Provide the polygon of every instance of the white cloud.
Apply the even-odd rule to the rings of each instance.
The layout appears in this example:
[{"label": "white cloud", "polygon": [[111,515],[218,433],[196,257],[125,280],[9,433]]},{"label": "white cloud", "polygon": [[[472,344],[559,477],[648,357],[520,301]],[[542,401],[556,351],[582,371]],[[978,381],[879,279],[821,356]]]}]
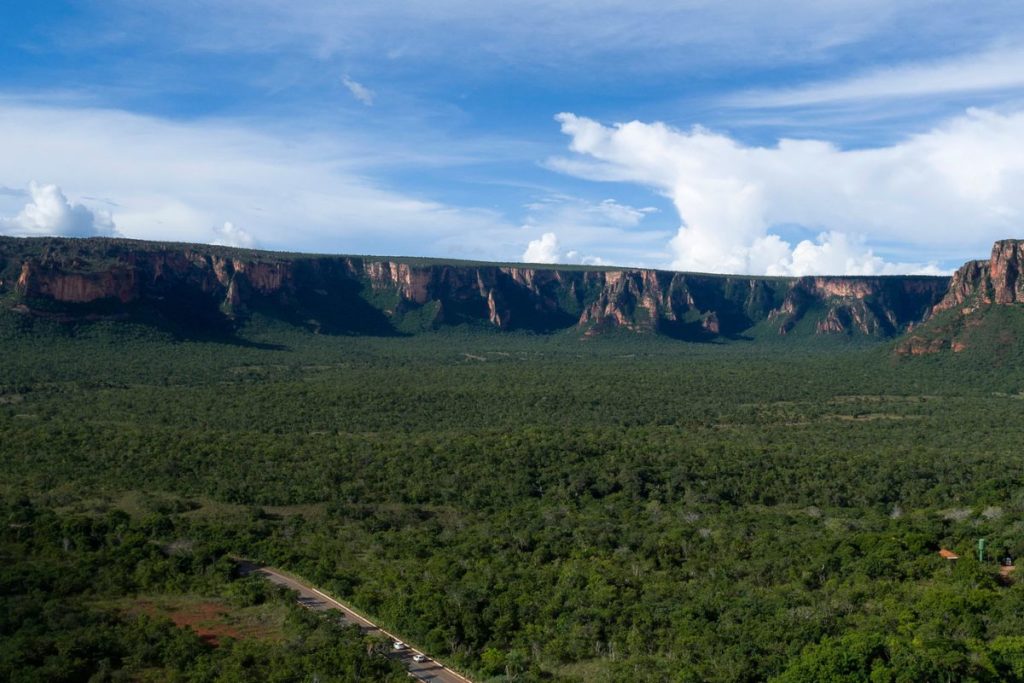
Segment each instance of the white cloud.
[{"label": "white cloud", "polygon": [[351,253],[412,254],[475,258],[515,258],[523,251],[521,231],[492,210],[453,206],[387,189],[367,178],[366,165],[377,163],[371,141],[290,131],[267,132],[253,127],[252,123],[220,120],[179,122],[115,110],[35,105],[0,99],[0,182],[8,187],[26,185],[32,177],[44,177],[63,187],[73,187],[79,196],[106,197],[117,204],[117,229],[126,236],[143,239],[203,242],[218,238],[210,231],[228,216],[257,243],[267,248]]},{"label": "white cloud", "polygon": [[39,184],[33,181],[29,185],[30,200],[18,214],[11,218],[0,218],[0,233],[19,236],[57,236],[86,237],[116,234],[115,225],[109,213],[101,210],[93,210],[79,203],[71,204],[58,185],[48,184]]},{"label": "white cloud", "polygon": [[1024,88],[1024,49],[998,49],[928,62],[879,68],[864,74],[834,82],[816,83],[796,88],[744,92],[727,99],[730,104],[751,107],[782,107],[815,105],[858,100],[889,98],[902,98],[1017,88]]},{"label": "white cloud", "polygon": [[375,92],[350,77],[347,74],[342,77],[342,83],[350,92],[356,100],[367,106],[372,106],[375,98]]},{"label": "white cloud", "polygon": [[[992,240],[1015,235],[1024,216],[1024,195],[1018,191],[1024,180],[1024,112],[1005,114],[973,110],[934,129],[888,147],[845,151],[823,141],[782,139],[775,147],[752,147],[699,127],[684,132],[661,123],[630,122],[609,127],[568,113],[557,117],[577,158],[551,160],[550,166],[589,179],[634,182],[654,188],[673,200],[683,224],[671,242],[675,268],[718,272],[803,272],[825,268],[840,272],[886,272],[929,269],[924,263],[889,264],[874,254],[866,244],[915,245],[921,253],[929,249],[987,249]],[[792,247],[778,235],[778,226],[797,226],[827,235]]]},{"label": "white cloud", "polygon": [[607,266],[614,265],[613,263],[597,256],[592,256],[584,255],[574,250],[565,253],[564,262],[575,264],[579,264],[593,266]]},{"label": "white cloud", "polygon": [[592,227],[609,226],[624,228],[632,228],[638,226],[647,215],[657,213],[657,209],[653,207],[638,208],[620,203],[613,199],[605,199],[598,202],[591,202],[580,198],[562,194],[550,194],[526,205],[530,213],[528,223],[549,222],[557,222],[574,225],[585,224]]},{"label": "white cloud", "polygon": [[903,273],[939,275],[945,272],[934,264],[900,263],[887,262],[866,246],[863,239],[838,232],[830,232],[819,234],[815,240],[803,240],[792,249],[776,235],[769,235],[755,242],[751,253],[763,256],[764,274],[798,276],[822,274],[855,275],[887,275]]},{"label": "white cloud", "polygon": [[236,247],[249,248],[253,248],[257,246],[255,238],[247,231],[235,225],[231,222],[225,222],[222,226],[213,228],[217,237],[213,244]]},{"label": "white cloud", "polygon": [[590,265],[622,265],[665,266],[670,261],[664,245],[672,232],[659,229],[651,229],[641,223],[646,217],[658,211],[652,207],[637,208],[610,198],[595,202],[565,194],[548,194],[526,205],[527,213],[521,229],[532,237],[538,235],[542,236],[531,240],[523,259],[529,262],[528,254],[542,255],[546,260],[540,262],[578,263]]},{"label": "white cloud", "polygon": [[637,226],[646,215],[657,212],[657,209],[653,207],[635,208],[631,206],[621,204],[612,199],[604,199],[593,209],[597,212],[605,216],[608,221],[614,224],[619,224],[625,226]]},{"label": "white cloud", "polygon": [[524,262],[529,263],[556,263],[559,261],[560,247],[557,237],[555,233],[549,232],[543,234],[540,238],[530,241],[522,257]]},{"label": "white cloud", "polygon": [[523,263],[563,264],[568,263],[597,266],[608,265],[613,265],[601,257],[584,255],[574,249],[563,253],[557,234],[548,231],[536,239],[530,241],[522,257]]}]

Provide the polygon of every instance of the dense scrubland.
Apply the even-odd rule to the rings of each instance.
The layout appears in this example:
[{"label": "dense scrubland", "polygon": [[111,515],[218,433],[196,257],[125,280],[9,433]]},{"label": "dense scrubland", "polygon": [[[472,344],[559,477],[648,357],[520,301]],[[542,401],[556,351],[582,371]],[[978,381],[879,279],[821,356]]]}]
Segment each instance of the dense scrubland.
[{"label": "dense scrubland", "polygon": [[[359,634],[297,611],[286,598],[233,575],[230,556],[246,556],[301,574],[480,680],[649,681],[819,681],[1024,680],[1024,585],[999,576],[998,557],[1024,555],[1024,462],[1020,448],[1024,394],[1021,310],[1004,306],[967,353],[898,357],[888,342],[841,338],[700,344],[626,333],[581,340],[576,334],[537,335],[456,328],[401,338],[314,335],[255,315],[230,340],[185,338],[132,322],[61,323],[0,313],[0,678],[15,680],[323,680],[388,680],[397,673]],[[217,600],[240,610],[266,603],[273,636],[205,640],[161,615],[129,608],[155,596]],[[940,546],[962,554],[955,564],[937,556]],[[972,550],[985,537],[989,555],[980,562]]]}]

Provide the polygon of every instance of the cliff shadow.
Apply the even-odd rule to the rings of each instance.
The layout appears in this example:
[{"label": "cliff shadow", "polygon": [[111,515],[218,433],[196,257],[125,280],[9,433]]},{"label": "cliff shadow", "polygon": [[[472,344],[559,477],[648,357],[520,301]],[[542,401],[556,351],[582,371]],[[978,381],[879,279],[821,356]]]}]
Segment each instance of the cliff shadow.
[{"label": "cliff shadow", "polygon": [[316,283],[315,287],[299,283],[293,290],[266,296],[254,294],[247,297],[248,304],[237,312],[241,316],[253,312],[312,333],[336,336],[404,337],[410,335],[397,329],[389,316],[362,296],[364,284],[350,279]]},{"label": "cliff shadow", "polygon": [[558,306],[554,299],[535,296],[531,293],[522,289],[511,289],[504,293],[506,308],[510,314],[506,329],[527,331],[539,334],[551,334],[569,329],[577,325],[580,316]]},{"label": "cliff shadow", "polygon": [[715,345],[725,344],[722,335],[711,332],[704,328],[701,321],[661,320],[657,326],[657,333],[666,337],[679,341]]}]

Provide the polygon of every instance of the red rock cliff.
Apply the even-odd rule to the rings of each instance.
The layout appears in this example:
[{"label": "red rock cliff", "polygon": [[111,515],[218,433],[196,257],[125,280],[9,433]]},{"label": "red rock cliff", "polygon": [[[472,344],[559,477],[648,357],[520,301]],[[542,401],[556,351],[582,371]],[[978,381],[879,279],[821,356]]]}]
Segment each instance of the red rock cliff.
[{"label": "red rock cliff", "polygon": [[1024,268],[1024,240],[1003,240],[995,243],[988,261],[969,261],[953,274],[946,296],[933,308],[935,313],[953,309],[971,309],[990,304],[1007,304],[1024,302],[1024,280],[1020,277]]},{"label": "red rock cliff", "polygon": [[[643,269],[542,268],[341,257],[287,256],[266,252],[144,243],[125,240],[0,240],[0,263],[16,264],[20,306],[32,310],[34,300],[79,305],[98,301],[204,307],[213,315],[241,316],[254,307],[325,330],[321,319],[330,318],[338,325],[358,329],[359,316],[377,319],[378,328],[399,325],[415,311],[429,310],[428,323],[438,325],[484,322],[501,329],[524,328],[542,331],[576,327],[589,335],[612,329],[660,333],[686,338],[703,338],[735,334],[766,321],[784,334],[792,331],[801,320],[810,318],[810,328],[818,333],[892,335],[921,320],[947,289],[948,281],[942,278],[766,278],[691,274]],[[1016,270],[1004,268],[1000,271],[1006,296],[1018,296]]]},{"label": "red rock cliff", "polygon": [[990,307],[1024,303],[1024,280],[1020,277],[1024,269],[1024,243],[1020,240],[1004,240],[994,243],[989,260],[969,261],[955,272],[944,297],[930,311],[934,319],[897,344],[897,352],[906,355],[923,355],[948,350],[961,353],[971,347],[974,331],[984,327]]}]

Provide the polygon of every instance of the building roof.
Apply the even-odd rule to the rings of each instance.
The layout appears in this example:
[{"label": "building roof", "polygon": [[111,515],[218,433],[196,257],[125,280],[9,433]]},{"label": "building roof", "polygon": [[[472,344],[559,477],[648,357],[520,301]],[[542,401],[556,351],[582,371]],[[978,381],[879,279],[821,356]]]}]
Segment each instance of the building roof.
[{"label": "building roof", "polygon": [[956,560],[960,557],[955,553],[947,549],[943,548],[939,550],[939,555],[944,558],[950,560]]}]

